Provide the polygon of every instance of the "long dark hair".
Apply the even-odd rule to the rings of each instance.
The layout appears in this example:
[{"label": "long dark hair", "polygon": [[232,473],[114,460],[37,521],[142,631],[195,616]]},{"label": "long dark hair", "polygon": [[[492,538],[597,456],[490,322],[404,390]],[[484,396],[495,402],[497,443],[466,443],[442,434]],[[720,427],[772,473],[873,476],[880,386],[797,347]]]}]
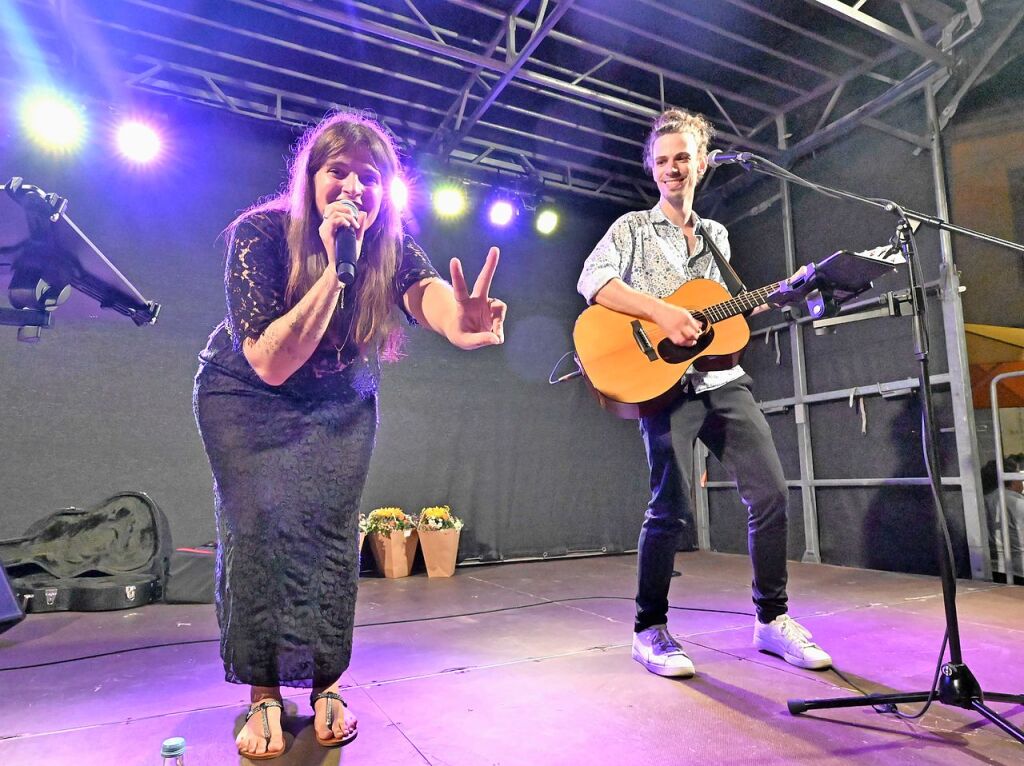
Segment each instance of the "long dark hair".
[{"label": "long dark hair", "polygon": [[239,222],[258,212],[277,210],[287,213],[287,239],[289,258],[288,279],[285,294],[286,307],[291,308],[308,292],[327,266],[327,257],[318,230],[321,220],[316,204],[314,179],[317,171],[333,157],[357,147],[366,149],[380,174],[383,192],[379,214],[365,236],[360,257],[360,268],[354,288],[356,306],[351,326],[347,331],[341,326],[340,312],[336,312],[324,337],[335,345],[347,342],[355,342],[361,351],[376,345],[385,358],[396,358],[402,339],[401,330],[393,311],[393,282],[401,258],[403,231],[401,215],[392,202],[388,192],[392,181],[401,171],[395,145],[387,132],[374,120],[354,113],[338,112],[328,116],[305,132],[296,145],[290,164],[287,186],[280,194],[244,212],[227,229],[231,234]]}]

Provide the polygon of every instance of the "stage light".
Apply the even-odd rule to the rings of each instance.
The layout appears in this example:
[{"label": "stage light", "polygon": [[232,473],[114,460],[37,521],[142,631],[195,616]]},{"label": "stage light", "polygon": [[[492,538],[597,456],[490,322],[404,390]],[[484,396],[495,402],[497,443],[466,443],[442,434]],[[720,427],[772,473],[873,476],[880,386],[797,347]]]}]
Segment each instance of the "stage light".
[{"label": "stage light", "polygon": [[84,113],[82,108],[65,97],[51,90],[33,91],[27,95],[21,104],[20,113],[22,124],[30,139],[45,149],[54,152],[69,152],[79,147],[84,139],[86,131],[86,122]]},{"label": "stage light", "polygon": [[512,202],[507,199],[499,199],[491,203],[489,211],[489,219],[491,223],[497,226],[507,226],[512,220],[516,211]]},{"label": "stage light", "polygon": [[118,150],[123,157],[129,161],[141,164],[146,164],[156,159],[161,151],[162,143],[159,135],[152,127],[142,122],[134,120],[130,120],[121,124],[117,131],[116,140]]},{"label": "stage light", "polygon": [[390,186],[389,193],[392,204],[399,212],[403,211],[407,206],[409,197],[409,189],[404,179],[399,176],[397,176],[392,179]]},{"label": "stage light", "polygon": [[435,212],[439,217],[448,219],[458,217],[464,213],[467,205],[465,190],[460,186],[455,184],[445,184],[435,190],[432,198]]},{"label": "stage light", "polygon": [[559,219],[557,212],[549,207],[540,211],[536,217],[535,226],[537,231],[544,235],[549,235],[555,231],[558,225]]}]

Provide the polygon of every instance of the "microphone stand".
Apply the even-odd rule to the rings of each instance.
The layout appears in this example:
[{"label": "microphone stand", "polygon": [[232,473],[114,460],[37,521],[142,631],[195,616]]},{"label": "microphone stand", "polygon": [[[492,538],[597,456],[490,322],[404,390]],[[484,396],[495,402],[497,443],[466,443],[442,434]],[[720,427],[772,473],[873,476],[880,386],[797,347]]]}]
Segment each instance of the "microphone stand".
[{"label": "microphone stand", "polygon": [[908,210],[889,200],[865,197],[808,181],[757,155],[751,155],[740,163],[745,168],[810,188],[828,196],[856,201],[882,209],[897,216],[895,244],[899,246],[907,263],[915,355],[919,363],[919,389],[922,411],[922,435],[935,515],[937,551],[943,596],[946,626],[943,651],[948,641],[949,659],[937,672],[938,686],[926,691],[812,700],[790,699],[787,704],[790,713],[794,716],[809,710],[869,706],[885,706],[880,712],[896,712],[895,704],[921,702],[929,704],[935,699],[944,704],[974,710],[1024,745],[1024,731],[987,706],[986,700],[1024,705],[1024,694],[984,692],[973,674],[963,660],[955,599],[956,591],[952,544],[942,505],[933,406],[929,382],[928,343],[925,319],[925,299],[911,220],[917,220],[937,228],[958,233],[1024,253],[1024,246],[952,224],[940,218]]}]

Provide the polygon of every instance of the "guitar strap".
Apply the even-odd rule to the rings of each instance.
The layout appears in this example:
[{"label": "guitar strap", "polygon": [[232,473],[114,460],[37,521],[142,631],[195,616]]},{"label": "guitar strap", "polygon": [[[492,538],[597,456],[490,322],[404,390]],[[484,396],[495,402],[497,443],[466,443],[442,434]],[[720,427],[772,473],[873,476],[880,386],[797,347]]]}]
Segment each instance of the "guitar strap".
[{"label": "guitar strap", "polygon": [[702,220],[699,225],[699,233],[701,233],[706,247],[711,251],[729,291],[734,297],[740,293],[747,292],[747,288],[715,243],[709,232],[704,229]]}]

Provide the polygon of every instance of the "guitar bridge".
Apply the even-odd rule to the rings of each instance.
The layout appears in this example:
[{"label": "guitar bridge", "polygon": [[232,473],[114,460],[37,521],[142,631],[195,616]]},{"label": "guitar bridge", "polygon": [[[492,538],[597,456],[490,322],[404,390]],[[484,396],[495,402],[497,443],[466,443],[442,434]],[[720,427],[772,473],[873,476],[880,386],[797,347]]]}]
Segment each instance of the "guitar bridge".
[{"label": "guitar bridge", "polygon": [[639,320],[633,320],[631,323],[633,337],[635,341],[640,349],[651,362],[655,361],[659,358],[654,347]]}]

